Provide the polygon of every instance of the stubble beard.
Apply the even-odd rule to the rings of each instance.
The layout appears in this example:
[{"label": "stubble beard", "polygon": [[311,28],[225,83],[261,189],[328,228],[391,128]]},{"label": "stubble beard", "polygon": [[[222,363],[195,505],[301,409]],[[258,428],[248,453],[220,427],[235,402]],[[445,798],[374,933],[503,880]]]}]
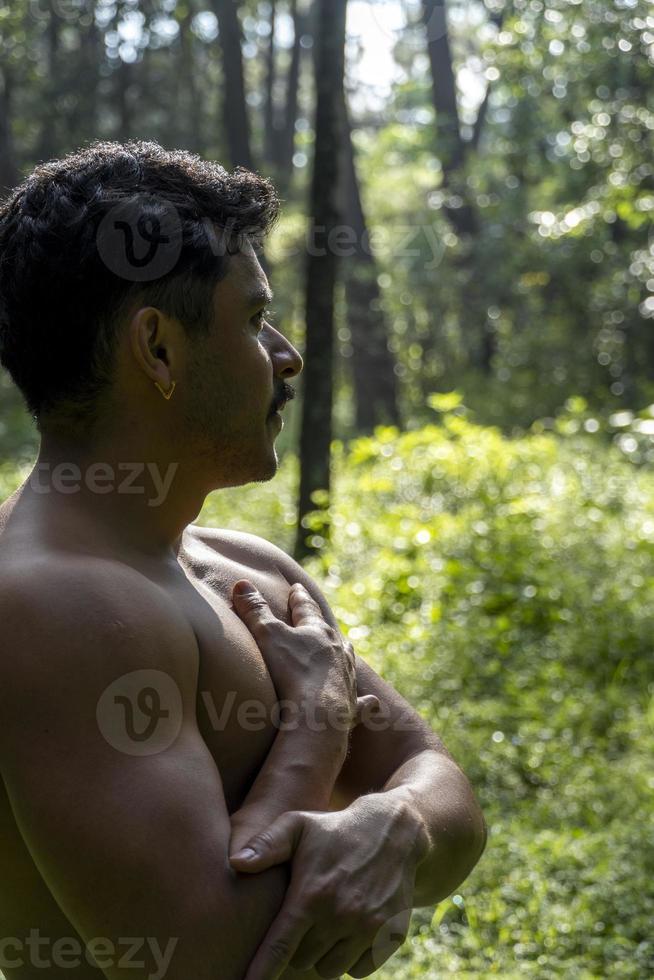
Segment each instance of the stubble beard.
[{"label": "stubble beard", "polygon": [[215,391],[204,396],[200,390],[196,389],[184,420],[187,437],[187,446],[193,446],[193,456],[204,464],[212,479],[214,474],[217,487],[241,486],[253,482],[267,482],[275,476],[279,463],[274,444],[274,432],[267,418],[244,417],[238,413],[238,406],[224,403],[216,404]]},{"label": "stubble beard", "polygon": [[260,415],[244,412],[244,403],[249,393],[232,391],[225,395],[229,388],[229,379],[223,377],[222,364],[204,349],[198,348],[192,356],[189,377],[193,379],[190,389],[184,419],[185,432],[184,437],[186,447],[193,447],[193,456],[206,466],[213,483],[215,474],[216,487],[239,486],[253,482],[267,482],[276,474],[279,462],[274,445],[275,433],[262,405]]}]

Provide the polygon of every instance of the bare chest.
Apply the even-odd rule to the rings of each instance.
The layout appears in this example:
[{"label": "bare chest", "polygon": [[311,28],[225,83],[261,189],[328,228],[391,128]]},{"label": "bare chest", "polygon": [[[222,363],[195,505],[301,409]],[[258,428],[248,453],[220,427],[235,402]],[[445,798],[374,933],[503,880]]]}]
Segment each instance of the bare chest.
[{"label": "bare chest", "polygon": [[288,622],[288,595],[290,584],[277,569],[256,568],[218,554],[207,546],[199,545],[187,559],[185,569],[188,585],[174,587],[171,598],[181,603],[196,636],[200,655],[197,696],[197,717],[200,730],[221,774],[228,810],[232,812],[239,807],[268,753],[277,731],[276,724],[277,696],[259,648],[251,633],[232,606],[232,588],[239,579],[246,578],[253,582],[266,599],[275,615]]}]

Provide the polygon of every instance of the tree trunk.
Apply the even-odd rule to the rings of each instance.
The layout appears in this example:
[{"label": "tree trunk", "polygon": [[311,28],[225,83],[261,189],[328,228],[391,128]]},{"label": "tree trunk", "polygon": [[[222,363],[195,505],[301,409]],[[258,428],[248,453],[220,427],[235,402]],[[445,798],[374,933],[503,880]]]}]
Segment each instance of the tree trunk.
[{"label": "tree trunk", "polygon": [[56,122],[58,115],[57,101],[59,82],[60,20],[54,5],[50,5],[45,39],[47,72],[45,81],[43,102],[44,112],[41,122],[38,155],[41,160],[46,160],[55,156],[59,148]]},{"label": "tree trunk", "polygon": [[328,495],[330,487],[330,451],[332,432],[334,335],[334,295],[336,279],[336,254],[330,243],[331,231],[339,222],[338,180],[339,174],[340,111],[343,95],[345,32],[347,0],[318,0],[319,25],[316,63],[316,88],[315,151],[309,212],[313,221],[312,244],[308,258],[306,288],[306,334],[303,397],[300,443],[300,486],[297,535],[295,553],[299,561],[314,550],[317,544],[301,524],[308,511],[318,509],[312,495],[319,490]]},{"label": "tree trunk", "polygon": [[295,129],[298,112],[298,100],[302,55],[301,39],[305,31],[306,19],[304,15],[298,8],[298,0],[291,0],[291,14],[294,26],[294,38],[287,78],[285,100],[283,124],[280,129],[276,143],[276,162],[281,188],[285,191],[290,184],[293,168],[293,158],[295,150]]},{"label": "tree trunk", "polygon": [[80,17],[80,44],[81,76],[79,87],[79,99],[77,109],[77,142],[89,141],[97,136],[98,116],[98,102],[99,68],[103,55],[95,19],[95,0],[85,0],[83,20]]},{"label": "tree trunk", "polygon": [[241,166],[252,169],[252,160],[241,42],[241,28],[238,16],[238,0],[213,0],[213,7],[219,23],[219,39],[224,77],[224,87],[222,103],[223,126],[227,142],[232,167]]},{"label": "tree trunk", "polygon": [[268,165],[274,166],[275,158],[276,124],[275,101],[276,66],[275,32],[276,22],[276,0],[271,0],[270,27],[270,35],[266,55],[266,75],[263,125],[264,123],[264,159]]},{"label": "tree trunk", "polygon": [[184,138],[187,148],[194,152],[200,152],[203,148],[201,97],[196,85],[194,55],[193,47],[194,43],[191,27],[191,23],[196,11],[190,2],[180,19],[180,63],[183,86],[179,101],[183,104],[184,96],[187,101],[187,111],[184,129]]},{"label": "tree trunk", "polygon": [[116,71],[116,94],[119,123],[118,137],[120,141],[125,141],[130,138],[132,127],[132,106],[130,88],[133,65],[126,63],[121,60]]},{"label": "tree trunk", "polygon": [[[457,100],[456,80],[448,32],[446,0],[423,0],[423,19],[425,24],[432,81],[432,97],[436,117],[437,151],[442,167],[442,187],[445,194],[443,208],[456,233],[462,238],[461,251],[457,264],[461,277],[460,290],[463,302],[459,314],[461,326],[470,336],[471,362],[485,374],[490,373],[496,346],[495,335],[487,315],[488,302],[477,272],[476,241],[479,230],[478,213],[470,198],[466,180],[466,158],[471,146],[462,140]],[[488,104],[484,99],[474,132],[473,146],[478,144]]]},{"label": "tree trunk", "polygon": [[19,176],[15,158],[12,130],[11,109],[11,78],[8,70],[0,67],[0,199],[4,198],[7,192],[12,190],[19,180]]},{"label": "tree trunk", "polygon": [[461,167],[464,159],[464,146],[460,133],[460,125],[456,94],[456,84],[449,40],[445,0],[423,0],[423,16],[427,32],[428,52],[430,62],[432,81],[432,95],[437,117],[437,125],[439,137],[439,151],[443,165],[444,174],[448,175]]},{"label": "tree trunk", "polygon": [[456,82],[449,40],[445,0],[423,0],[423,18],[425,22],[432,82],[432,94],[438,138],[438,155],[443,169],[443,189],[459,195],[463,201],[462,207],[452,208],[446,202],[444,206],[447,214],[458,234],[472,234],[477,226],[475,213],[466,197],[464,174],[466,148],[461,134],[456,92]]},{"label": "tree trunk", "polygon": [[377,424],[399,425],[400,421],[397,400],[397,376],[394,369],[396,360],[388,347],[388,326],[382,309],[376,261],[368,246],[369,241],[357,174],[352,134],[344,92],[341,109],[342,118],[344,213],[345,222],[353,231],[355,239],[354,253],[345,264],[345,289],[348,319],[353,351],[352,365],[355,406],[355,424],[358,433],[370,433]]}]

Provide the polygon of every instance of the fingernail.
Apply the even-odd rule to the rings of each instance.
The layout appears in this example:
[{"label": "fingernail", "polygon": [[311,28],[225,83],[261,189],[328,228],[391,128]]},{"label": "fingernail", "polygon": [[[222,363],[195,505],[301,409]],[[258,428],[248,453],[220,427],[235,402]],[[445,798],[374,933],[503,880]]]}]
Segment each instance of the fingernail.
[{"label": "fingernail", "polygon": [[247,861],[251,860],[256,857],[256,852],[251,848],[244,848],[232,856],[232,860],[240,860]]},{"label": "fingernail", "polygon": [[250,584],[240,583],[236,585],[234,590],[237,595],[253,595],[257,593],[256,588]]}]

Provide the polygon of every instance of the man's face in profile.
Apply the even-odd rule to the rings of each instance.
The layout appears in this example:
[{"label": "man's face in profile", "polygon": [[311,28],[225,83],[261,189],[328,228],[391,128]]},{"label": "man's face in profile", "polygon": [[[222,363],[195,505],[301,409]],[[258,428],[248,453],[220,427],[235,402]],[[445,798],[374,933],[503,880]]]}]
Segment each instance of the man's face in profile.
[{"label": "man's face in profile", "polygon": [[278,466],[275,441],[281,428],[279,420],[273,413],[284,399],[283,391],[284,381],[298,374],[302,367],[301,357],[292,345],[266,321],[266,309],[272,298],[266,276],[251,245],[244,245],[242,250],[228,258],[227,273],[214,289],[213,310],[207,335],[188,338],[188,360],[182,438],[197,446],[199,456],[205,459],[210,470],[217,470],[220,486],[233,486],[273,478]]}]

